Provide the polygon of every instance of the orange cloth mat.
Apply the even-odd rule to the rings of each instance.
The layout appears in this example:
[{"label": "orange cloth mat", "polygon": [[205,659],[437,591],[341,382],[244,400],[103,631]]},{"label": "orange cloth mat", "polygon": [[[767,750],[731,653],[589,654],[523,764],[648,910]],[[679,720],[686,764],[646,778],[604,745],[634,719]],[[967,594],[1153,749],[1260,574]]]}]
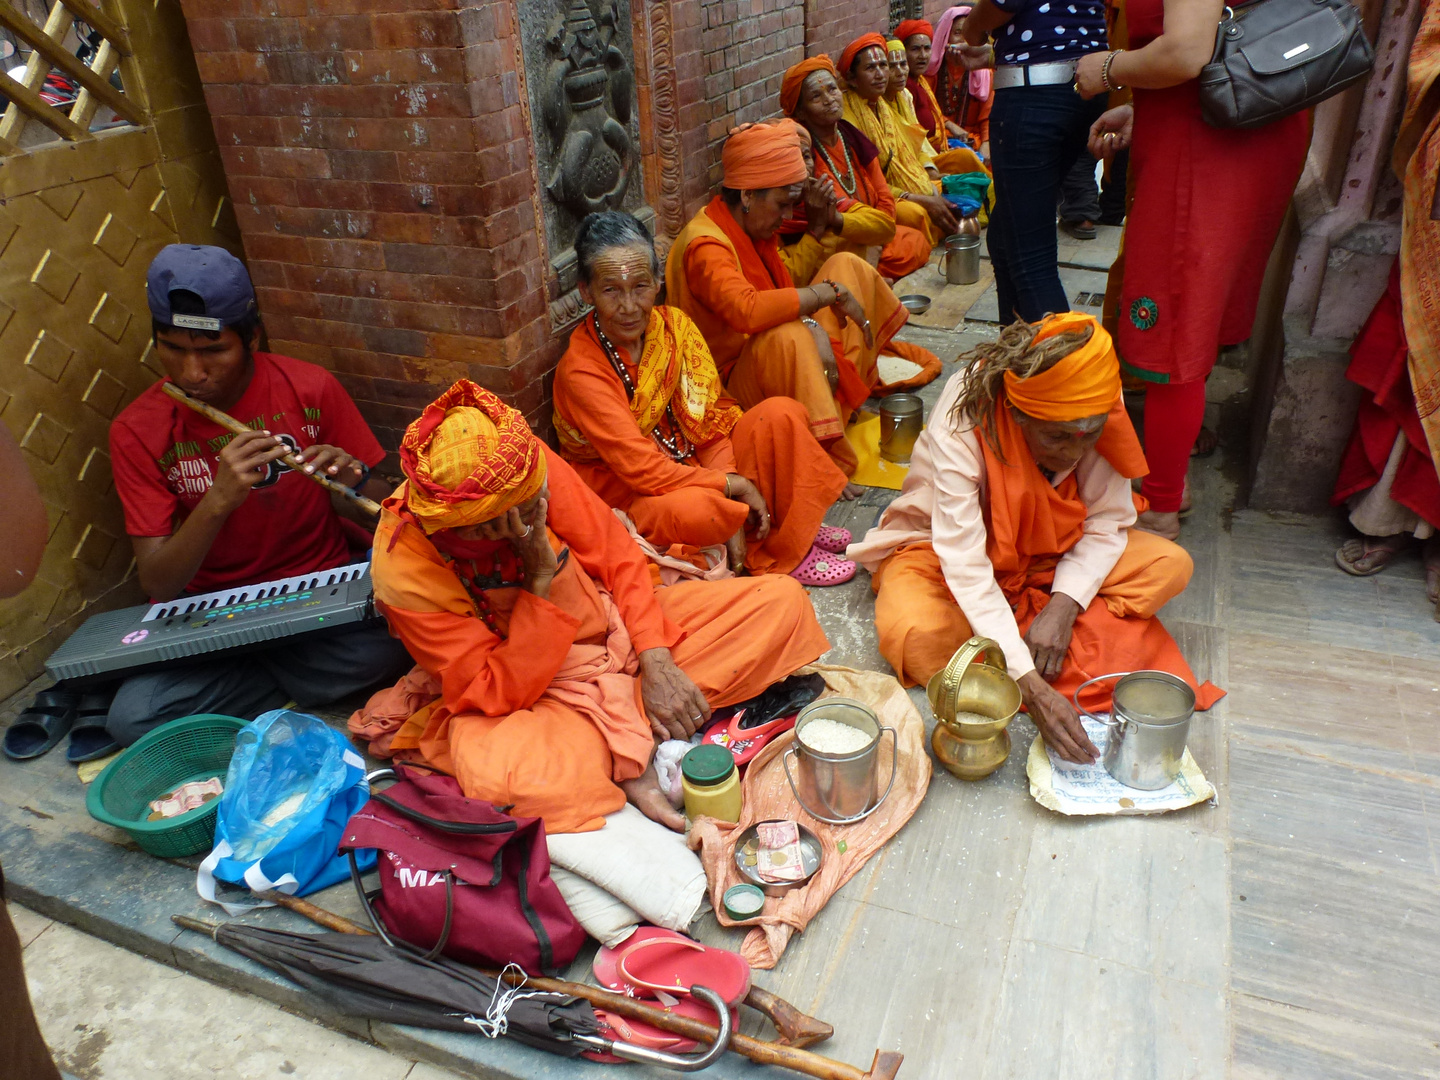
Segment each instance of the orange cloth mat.
[{"label": "orange cloth mat", "polygon": [[[687,841],[698,851],[706,871],[712,905],[721,926],[750,926],[740,951],[753,968],[773,969],[794,933],[801,932],[833,896],[913,816],[927,790],[933,768],[926,750],[924,722],[907,694],[892,676],[816,663],[801,670],[822,673],[830,694],[852,697],[872,707],[883,726],[895,729],[899,755],[893,790],[873,815],[849,826],[833,826],[817,821],[801,809],[785,777],[782,755],[793,742],[793,733],[774,740],[750,763],[743,783],[745,803],[741,818],[735,825],[703,817],[693,824]],[[760,916],[740,924],[724,913],[722,898],[728,888],[743,881],[734,864],[735,841],[742,830],[758,821],[787,817],[804,825],[817,835],[824,851],[822,866],[811,881],[779,898],[767,898]],[[883,791],[891,770],[890,738],[882,738],[879,756],[879,790]]]}]

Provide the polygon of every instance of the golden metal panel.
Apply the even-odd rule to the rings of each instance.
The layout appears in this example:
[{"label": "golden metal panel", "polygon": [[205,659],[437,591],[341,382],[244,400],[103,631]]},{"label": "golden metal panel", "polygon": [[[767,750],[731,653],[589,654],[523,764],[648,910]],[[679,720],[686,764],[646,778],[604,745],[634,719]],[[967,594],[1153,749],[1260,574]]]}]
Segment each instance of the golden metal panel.
[{"label": "golden metal panel", "polygon": [[142,600],[133,578],[133,556],[113,482],[108,440],[109,422],[159,374],[152,352],[144,277],[149,262],[163,245],[175,242],[220,244],[239,253],[238,236],[200,87],[175,52],[189,45],[178,5],[144,0],[105,0],[111,26],[127,25],[136,56],[122,65],[127,98],[137,103],[164,102],[146,127],[106,130],[83,142],[52,142],[5,159],[0,169],[0,419],[20,441],[47,508],[52,530],[36,583],[19,597],[0,602],[0,696],[8,695],[41,672],[45,656],[95,610]]}]

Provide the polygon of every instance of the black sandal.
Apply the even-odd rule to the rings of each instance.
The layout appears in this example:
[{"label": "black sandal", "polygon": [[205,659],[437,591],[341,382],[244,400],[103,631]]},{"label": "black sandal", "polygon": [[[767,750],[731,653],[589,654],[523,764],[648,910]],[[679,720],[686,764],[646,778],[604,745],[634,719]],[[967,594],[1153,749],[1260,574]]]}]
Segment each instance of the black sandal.
[{"label": "black sandal", "polygon": [[72,729],[78,710],[80,695],[73,691],[52,689],[38,692],[31,705],[22,712],[5,732],[0,748],[7,757],[17,761],[30,760],[42,756],[59,743]]},{"label": "black sandal", "polygon": [[110,755],[121,749],[117,741],[111,737],[106,729],[109,709],[114,696],[113,692],[86,693],[80,698],[76,719],[71,729],[66,758],[70,763],[75,764],[96,760]]}]

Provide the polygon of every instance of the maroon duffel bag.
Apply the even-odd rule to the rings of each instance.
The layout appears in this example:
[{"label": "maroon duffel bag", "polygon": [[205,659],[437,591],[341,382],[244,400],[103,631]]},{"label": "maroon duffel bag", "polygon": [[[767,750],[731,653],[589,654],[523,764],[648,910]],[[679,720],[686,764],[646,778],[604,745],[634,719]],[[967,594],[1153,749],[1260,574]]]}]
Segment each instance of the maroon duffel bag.
[{"label": "maroon duffel bag", "polygon": [[575,957],[586,937],[552,879],[543,823],[540,818],[514,818],[481,801],[464,797],[456,780],[445,775],[427,775],[402,765],[393,770],[398,782],[372,797],[347,823],[340,850],[376,848],[381,887],[372,905],[352,861],[352,876],[382,935],[467,963],[498,969],[515,962],[531,975],[560,973]]}]

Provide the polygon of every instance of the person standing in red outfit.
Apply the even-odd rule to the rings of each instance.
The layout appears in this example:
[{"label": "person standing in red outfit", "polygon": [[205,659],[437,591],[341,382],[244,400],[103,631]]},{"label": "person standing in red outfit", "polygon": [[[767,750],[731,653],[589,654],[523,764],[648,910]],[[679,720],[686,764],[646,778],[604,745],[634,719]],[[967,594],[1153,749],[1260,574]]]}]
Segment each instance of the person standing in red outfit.
[{"label": "person standing in red outfit", "polygon": [[1091,128],[1091,150],[1106,158],[1129,145],[1134,197],[1127,224],[1117,346],[1124,370],[1148,382],[1144,427],[1149,472],[1141,490],[1151,504],[1136,525],[1172,539],[1179,535],[1179,517],[1190,453],[1202,426],[1206,382],[1221,346],[1241,343],[1251,332],[1266,264],[1303,166],[1310,136],[1309,112],[1302,112],[1253,130],[1215,128],[1202,119],[1197,76],[1211,57],[1224,0],[1126,0],[1130,48],[1082,56],[1076,72],[1077,88],[1086,99],[1123,87],[1133,88],[1133,104],[1109,110]]}]

